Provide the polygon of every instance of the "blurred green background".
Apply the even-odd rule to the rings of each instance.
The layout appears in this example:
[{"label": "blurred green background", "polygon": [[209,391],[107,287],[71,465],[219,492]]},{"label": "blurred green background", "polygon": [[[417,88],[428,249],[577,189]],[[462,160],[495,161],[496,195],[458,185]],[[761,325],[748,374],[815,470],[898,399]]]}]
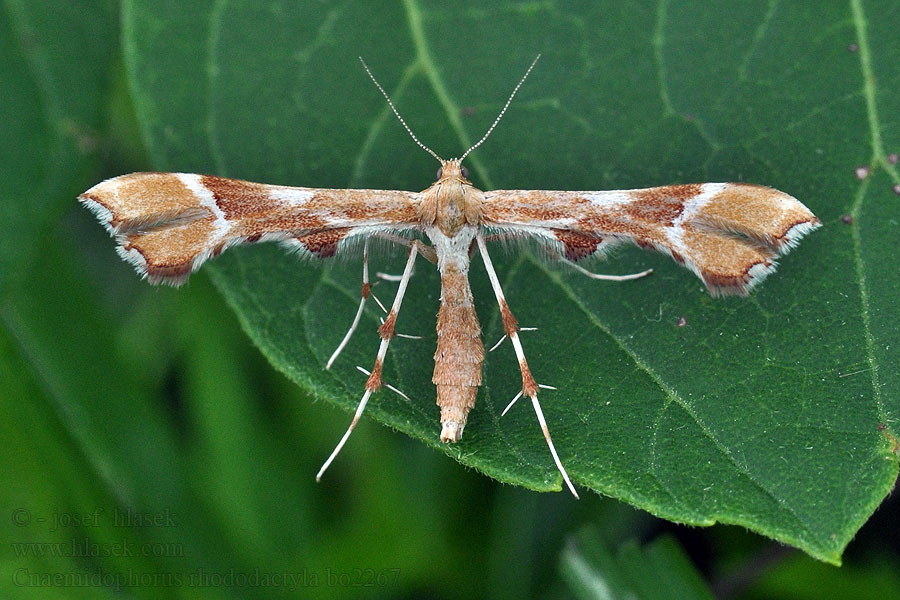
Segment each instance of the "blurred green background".
[{"label": "blurred green background", "polygon": [[[641,122],[618,119],[614,109],[592,112],[523,95],[487,149],[469,165],[484,184],[490,163],[498,186],[562,187],[568,181],[587,186],[593,169],[604,188],[730,176],[779,184],[792,178],[822,207],[826,227],[837,229],[841,214],[853,214],[861,228],[875,206],[879,228],[860,229],[856,237],[887,248],[897,242],[898,177],[889,153],[898,149],[898,9],[895,2],[743,3],[500,3],[82,2],[4,0],[0,5],[0,592],[4,598],[400,597],[900,598],[900,503],[891,495],[849,544],[840,569],[738,527],[685,528],[584,489],[583,500],[498,483],[411,438],[365,418],[325,481],[312,478],[351,416],[329,402],[319,402],[274,369],[244,333],[204,268],[182,289],[148,287],[114,254],[112,241],[74,196],[103,178],[138,170],[194,170],[301,185],[424,188],[433,169],[396,124],[386,117],[378,127],[387,137],[365,136],[384,108],[354,59],[364,53],[390,89],[438,96],[431,109],[405,116],[439,153],[452,154],[460,143],[459,128],[476,140],[533,54],[544,51],[545,75],[536,74],[536,88],[587,80],[587,56],[600,56],[622,87],[636,90],[624,103],[682,112],[679,95],[657,97],[654,60],[661,57],[660,39],[693,56],[731,47],[725,31],[743,31],[761,49],[796,41],[807,54],[781,73],[783,81],[800,81],[783,103],[803,104],[805,96],[828,97],[846,68],[862,77],[847,84],[854,91],[819,103],[805,122],[753,114],[751,104],[725,118],[694,114],[640,130]],[[755,125],[770,122],[782,147],[801,136],[815,137],[816,159],[780,156],[778,165],[726,145],[701,159],[690,144],[677,150],[686,131],[695,136],[748,135],[741,114]],[[442,90],[432,90],[413,68],[404,74],[411,56],[427,42],[449,82],[479,81],[461,115],[439,106]],[[712,58],[691,67],[666,62],[673,91],[742,79],[759,66],[749,58],[732,73]],[[876,393],[892,416],[898,403],[895,350],[881,358],[876,330],[870,357],[854,356],[861,369],[880,366]],[[210,61],[178,62],[171,57],[216,51],[226,67],[239,63],[229,94],[212,94],[203,78],[216,79]],[[874,324],[897,308],[887,273],[868,290]],[[579,118],[602,124],[607,145],[638,127],[635,139],[587,155],[592,137],[582,132]],[[880,268],[863,252],[853,278],[871,276]],[[253,119],[235,118],[219,137],[210,134],[217,120],[252,112]],[[689,275],[672,268],[673,284],[697,290]],[[359,261],[331,267],[353,282]],[[853,167],[868,163],[873,171],[864,183],[853,178]],[[227,291],[230,263],[216,271],[217,283]],[[829,130],[824,124],[849,115],[846,129]],[[873,439],[890,441],[891,418]],[[510,182],[502,175],[504,166],[522,164]],[[864,135],[866,147],[857,152],[852,130]],[[880,121],[873,123],[871,102],[881,102]],[[766,70],[749,77],[766,87]],[[478,114],[478,123],[461,125],[466,114]],[[306,138],[290,127],[319,132]],[[542,130],[528,116],[541,113]]]}]

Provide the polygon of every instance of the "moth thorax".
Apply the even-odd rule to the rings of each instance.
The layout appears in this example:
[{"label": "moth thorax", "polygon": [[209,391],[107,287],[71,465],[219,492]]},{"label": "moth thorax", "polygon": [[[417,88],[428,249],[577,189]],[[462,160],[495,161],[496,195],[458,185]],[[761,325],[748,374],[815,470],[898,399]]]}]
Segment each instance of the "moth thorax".
[{"label": "moth thorax", "polygon": [[478,225],[481,221],[481,208],[480,193],[469,184],[458,181],[451,180],[440,183],[433,188],[435,193],[435,224],[447,237],[453,237],[466,225]]}]

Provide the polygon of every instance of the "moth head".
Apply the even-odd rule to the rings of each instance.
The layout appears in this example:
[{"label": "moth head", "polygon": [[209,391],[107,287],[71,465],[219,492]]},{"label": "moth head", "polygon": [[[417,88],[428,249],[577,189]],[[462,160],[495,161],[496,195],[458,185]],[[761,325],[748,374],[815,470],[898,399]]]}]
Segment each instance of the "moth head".
[{"label": "moth head", "polygon": [[448,160],[441,160],[441,167],[437,170],[436,182],[442,182],[457,181],[461,183],[470,183],[468,179],[469,174],[467,168],[461,165],[461,159],[452,159]]}]

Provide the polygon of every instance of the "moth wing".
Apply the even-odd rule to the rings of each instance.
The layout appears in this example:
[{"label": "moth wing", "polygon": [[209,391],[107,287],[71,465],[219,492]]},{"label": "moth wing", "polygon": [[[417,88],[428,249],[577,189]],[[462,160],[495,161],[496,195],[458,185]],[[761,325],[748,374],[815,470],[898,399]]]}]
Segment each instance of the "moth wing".
[{"label": "moth wing", "polygon": [[726,183],[706,183],[667,186],[644,189],[605,191],[541,191],[501,190],[485,192],[483,210],[485,225],[505,235],[537,238],[553,254],[574,261],[604,254],[612,247],[625,241],[665,253],[697,274],[712,294],[745,294],[775,269],[777,257],[786,253],[805,235],[822,224],[819,219],[797,199],[776,189],[750,184]]},{"label": "moth wing", "polygon": [[324,258],[335,255],[350,238],[373,233],[404,230],[415,226],[419,193],[401,191],[307,188],[269,185],[204,175],[177,173],[133,173],[104,181],[80,195],[79,200],[93,212],[116,240],[118,253],[152,283],[181,284],[208,259],[237,244],[276,240],[310,257]]}]

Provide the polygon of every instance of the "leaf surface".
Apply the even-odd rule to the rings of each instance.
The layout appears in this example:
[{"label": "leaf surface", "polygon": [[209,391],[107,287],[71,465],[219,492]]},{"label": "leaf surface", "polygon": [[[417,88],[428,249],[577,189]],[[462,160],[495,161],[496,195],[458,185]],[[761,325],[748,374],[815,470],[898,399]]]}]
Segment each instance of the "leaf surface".
[{"label": "leaf surface", "polygon": [[[54,218],[58,217],[72,195],[86,182],[87,165],[92,162],[101,143],[97,133],[100,116],[101,99],[107,85],[108,66],[114,57],[116,33],[112,11],[102,3],[91,1],[64,4],[43,0],[6,0],[0,7],[0,71],[4,74],[0,97],[0,170],[0,287],[23,274],[23,267],[34,255]],[[94,43],[83,43],[87,39],[99,40]]]},{"label": "leaf surface", "polygon": [[667,536],[659,538],[643,547],[634,540],[623,543],[613,552],[595,529],[589,527],[570,539],[560,558],[560,571],[574,596],[581,599],[614,600],[653,600],[658,599],[709,600],[713,597],[700,574],[674,538]]},{"label": "leaf surface", "polygon": [[[900,9],[894,2],[854,0],[848,4],[689,2],[558,4],[500,2],[453,7],[437,2],[311,4],[284,2],[198,2],[176,7],[154,2],[126,1],[123,20],[127,67],[146,142],[158,169],[205,172],[279,184],[419,190],[429,186],[436,165],[410,141],[355,59],[362,54],[420,139],[444,156],[459,155],[486,130],[531,59],[541,51],[544,57],[491,138],[467,160],[476,186],[486,189],[615,189],[700,181],[745,181],[775,186],[803,200],[826,224],[783,260],[780,269],[750,298],[711,299],[694,276],[658,255],[627,248],[598,270],[621,274],[653,267],[653,277],[620,284],[592,281],[524,253],[493,250],[502,285],[520,324],[541,329],[522,335],[526,354],[538,381],[558,387],[541,398],[560,455],[577,484],[634,504],[664,518],[694,524],[735,523],[796,546],[825,561],[840,562],[840,552],[890,489],[897,475],[896,428],[900,416],[897,302],[900,274],[895,268],[900,176],[889,155],[900,147],[898,71]],[[353,410],[365,382],[355,365],[371,366],[377,344],[378,308],[370,305],[359,330],[332,372],[322,368],[352,319],[360,287],[360,256],[323,266],[300,262],[273,245],[231,250],[208,267],[248,333],[274,366],[317,397]],[[488,355],[482,392],[459,445],[441,445],[431,374],[439,279],[427,263],[421,262],[396,325],[400,332],[426,336],[420,341],[397,339],[391,345],[384,376],[413,400],[385,392],[373,397],[366,414],[500,480],[539,490],[560,489],[560,481],[527,402],[498,416],[521,383],[509,344]],[[491,345],[503,332],[487,278],[477,260],[470,275],[486,343]],[[396,250],[375,258],[374,270],[400,271],[404,254]],[[383,283],[375,293],[389,303],[396,285]],[[863,181],[854,174],[860,165],[871,169]]]}]

